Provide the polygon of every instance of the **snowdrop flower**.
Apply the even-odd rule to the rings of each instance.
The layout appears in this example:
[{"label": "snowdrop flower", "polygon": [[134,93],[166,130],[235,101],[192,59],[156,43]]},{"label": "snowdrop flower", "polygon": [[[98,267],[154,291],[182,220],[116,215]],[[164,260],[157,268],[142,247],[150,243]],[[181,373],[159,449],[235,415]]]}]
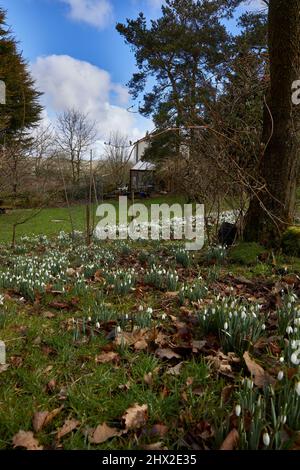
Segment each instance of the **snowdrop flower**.
[{"label": "snowdrop flower", "polygon": [[286,329],[286,333],[288,334],[292,334],[293,332],[293,328],[290,326],[289,325]]},{"label": "snowdrop flower", "polygon": [[266,447],[268,447],[270,444],[270,437],[268,433],[266,431],[263,435],[263,442]]},{"label": "snowdrop flower", "polygon": [[117,326],[116,331],[117,334],[121,333],[121,331],[122,331],[120,326]]},{"label": "snowdrop flower", "polygon": [[264,323],[261,328],[262,328],[263,331],[266,330],[266,325]]},{"label": "snowdrop flower", "polygon": [[91,320],[92,320],[90,315],[88,318],[89,323]]},{"label": "snowdrop flower", "polygon": [[300,360],[298,356],[299,352],[297,353],[293,353],[291,356],[291,361],[294,365],[298,365],[300,364]]},{"label": "snowdrop flower", "polygon": [[278,374],[277,379],[278,377],[279,382],[280,381],[282,380],[284,376],[284,372],[283,371],[279,371]]},{"label": "snowdrop flower", "polygon": [[138,308],[138,311],[141,312],[145,309],[143,307],[141,304]]},{"label": "snowdrop flower", "polygon": [[249,389],[253,389],[254,384],[252,380],[248,379],[245,380],[247,380],[246,384],[247,382],[247,386]]},{"label": "snowdrop flower", "polygon": [[285,424],[287,420],[287,416],[283,415],[285,416],[281,416],[280,419],[281,423],[284,424]]},{"label": "snowdrop flower", "polygon": [[150,316],[153,312],[153,309],[150,307],[147,308],[147,312]]},{"label": "snowdrop flower", "polygon": [[98,322],[96,322],[96,325],[95,325],[98,330],[100,327],[100,323]]},{"label": "snowdrop flower", "polygon": [[295,390],[298,396],[300,397],[300,382],[298,381],[295,386]]},{"label": "snowdrop flower", "polygon": [[225,322],[224,327],[225,332],[227,329],[228,331],[228,322]]},{"label": "snowdrop flower", "polygon": [[166,319],[166,315],[167,314],[163,313],[161,318],[163,319],[161,320],[165,320]]},{"label": "snowdrop flower", "polygon": [[284,357],[280,357],[279,361],[280,363],[284,363]]},{"label": "snowdrop flower", "polygon": [[238,405],[236,405],[235,409],[235,413],[237,417],[239,417],[241,413],[241,407],[238,403]]}]

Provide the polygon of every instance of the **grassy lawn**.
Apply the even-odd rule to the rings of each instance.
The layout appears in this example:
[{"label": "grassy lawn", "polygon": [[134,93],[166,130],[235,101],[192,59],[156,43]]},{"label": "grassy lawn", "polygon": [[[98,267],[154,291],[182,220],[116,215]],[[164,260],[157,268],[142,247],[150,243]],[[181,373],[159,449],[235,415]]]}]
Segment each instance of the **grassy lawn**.
[{"label": "grassy lawn", "polygon": [[[56,235],[61,231],[70,232],[71,228],[70,217],[70,212],[72,218],[75,230],[84,230],[86,217],[86,209],[85,205],[73,205],[70,211],[65,207],[57,208],[45,208],[40,212],[34,209],[26,209],[14,210],[4,215],[0,215],[0,242],[10,242],[12,237],[12,230],[13,224],[20,222],[32,215],[38,213],[37,215],[29,220],[25,224],[17,226],[17,239],[23,235],[38,235],[42,234],[48,236]],[[186,200],[181,196],[166,196],[164,197],[155,197],[147,199],[135,200],[136,203],[141,202],[148,207],[152,204],[157,204],[166,203],[171,204],[175,203],[184,204]],[[119,202],[116,200],[106,200],[105,203],[110,203],[117,207]],[[96,211],[96,206],[94,206],[94,214]]]},{"label": "grassy lawn", "polygon": [[0,448],[41,446],[45,449],[218,449],[222,446],[240,449],[295,449],[299,447],[300,400],[299,367],[296,363],[298,351],[291,345],[300,339],[298,328],[300,309],[298,297],[300,282],[293,266],[299,266],[299,260],[279,258],[275,267],[272,255],[263,257],[264,262],[243,252],[219,256],[209,248],[195,254],[183,252],[179,243],[102,242],[87,249],[80,240],[73,246],[67,238],[40,242],[36,238],[18,246],[16,253],[2,247],[0,253],[0,338],[6,344],[7,364],[0,367]]}]

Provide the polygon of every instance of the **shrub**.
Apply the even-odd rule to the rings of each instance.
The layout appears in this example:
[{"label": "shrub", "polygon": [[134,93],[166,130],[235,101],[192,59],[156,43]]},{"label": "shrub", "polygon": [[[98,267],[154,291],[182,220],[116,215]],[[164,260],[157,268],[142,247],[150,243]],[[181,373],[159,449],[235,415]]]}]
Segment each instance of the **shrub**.
[{"label": "shrub", "polygon": [[258,257],[264,253],[265,249],[257,243],[253,242],[246,243],[246,242],[238,245],[230,249],[229,253],[229,257],[230,261],[236,263],[246,265],[256,264],[258,260]]},{"label": "shrub", "polygon": [[282,238],[282,248],[284,253],[291,256],[295,256],[300,257],[300,227],[296,226],[292,226],[287,229]]}]

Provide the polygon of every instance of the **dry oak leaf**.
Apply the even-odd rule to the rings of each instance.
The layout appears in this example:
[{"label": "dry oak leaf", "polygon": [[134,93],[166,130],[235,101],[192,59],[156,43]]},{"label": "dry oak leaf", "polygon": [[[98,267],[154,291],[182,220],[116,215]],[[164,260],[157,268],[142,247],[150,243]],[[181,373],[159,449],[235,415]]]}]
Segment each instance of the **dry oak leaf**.
[{"label": "dry oak leaf", "polygon": [[145,339],[140,339],[142,340],[138,340],[134,345],[135,350],[139,351],[142,350],[146,349],[148,348],[148,344]]},{"label": "dry oak leaf", "polygon": [[118,362],[120,359],[120,357],[118,353],[111,351],[109,352],[104,352],[101,354],[96,356],[95,358],[95,362],[98,363],[104,364],[105,363],[114,362]]},{"label": "dry oak leaf", "polygon": [[175,376],[179,376],[183,365],[184,365],[184,362],[181,362],[176,365],[170,368],[166,371],[166,374],[169,374]]},{"label": "dry oak leaf", "polygon": [[156,335],[154,339],[155,344],[161,347],[162,346],[166,344],[167,344],[168,339],[165,334],[163,334],[160,330]]},{"label": "dry oak leaf", "polygon": [[13,437],[13,443],[14,447],[22,447],[26,449],[27,450],[32,450],[34,451],[39,450],[43,450],[43,446],[40,446],[38,440],[34,437],[33,432],[29,431],[28,432],[21,430]]},{"label": "dry oak leaf", "polygon": [[115,428],[113,428],[109,427],[106,423],[102,423],[104,424],[99,425],[93,430],[92,431],[89,436],[89,442],[93,444],[100,444],[104,442],[113,437],[121,435],[123,432]]},{"label": "dry oak leaf", "polygon": [[232,429],[225,439],[220,448],[220,450],[233,450],[237,447],[239,440],[239,434],[236,428]]},{"label": "dry oak leaf", "polygon": [[164,446],[163,442],[155,442],[157,443],[148,444],[143,446],[143,450],[154,450],[152,451],[159,450],[168,450],[168,448]]},{"label": "dry oak leaf", "polygon": [[156,355],[162,359],[166,358],[167,359],[178,358],[182,357],[174,351],[169,348],[158,348],[155,353]]},{"label": "dry oak leaf", "polygon": [[62,427],[57,431],[57,435],[56,436],[57,440],[61,439],[62,437],[71,432],[75,429],[80,425],[80,422],[78,420],[74,419],[67,419]]},{"label": "dry oak leaf", "polygon": [[169,291],[164,293],[164,297],[171,299],[176,298],[178,295],[178,291]]},{"label": "dry oak leaf", "polygon": [[49,413],[47,412],[49,411],[42,411],[40,412],[35,412],[33,418],[33,428],[35,432],[38,432],[44,427],[45,421]]},{"label": "dry oak leaf", "polygon": [[232,374],[232,369],[231,364],[238,363],[240,362],[240,359],[233,353],[228,353],[228,355],[226,355],[220,351],[216,351],[216,355],[210,355],[205,358],[212,366],[222,374],[231,376]]},{"label": "dry oak leaf", "polygon": [[207,343],[207,341],[205,340],[200,341],[198,340],[193,340],[192,343],[192,352],[196,353],[204,348]]},{"label": "dry oak leaf", "polygon": [[168,426],[167,426],[163,424],[158,424],[160,423],[153,425],[152,429],[151,430],[151,434],[155,434],[160,435],[158,436],[162,438],[168,433],[169,429]]},{"label": "dry oak leaf", "polygon": [[149,331],[146,329],[138,329],[140,330],[135,330],[132,332],[125,332],[123,331],[118,334],[115,340],[115,343],[120,346],[121,345],[133,346],[137,343],[145,339],[146,333]]},{"label": "dry oak leaf", "polygon": [[146,424],[148,417],[148,404],[140,405],[136,403],[132,406],[133,407],[128,408],[122,418],[125,422],[125,424],[126,430],[135,429],[136,429],[140,428]]},{"label": "dry oak leaf", "polygon": [[276,382],[276,380],[258,364],[252,359],[251,358],[248,352],[246,351],[243,356],[244,359],[252,378],[255,385],[260,388],[263,388],[268,385],[274,385]]},{"label": "dry oak leaf", "polygon": [[55,317],[55,314],[49,311],[45,311],[47,312],[43,312],[42,315],[44,318],[50,319]]},{"label": "dry oak leaf", "polygon": [[42,428],[48,425],[60,412],[63,408],[63,406],[60,407],[55,409],[50,412],[46,411],[43,411],[34,413],[33,420],[33,428],[35,432],[39,432]]}]

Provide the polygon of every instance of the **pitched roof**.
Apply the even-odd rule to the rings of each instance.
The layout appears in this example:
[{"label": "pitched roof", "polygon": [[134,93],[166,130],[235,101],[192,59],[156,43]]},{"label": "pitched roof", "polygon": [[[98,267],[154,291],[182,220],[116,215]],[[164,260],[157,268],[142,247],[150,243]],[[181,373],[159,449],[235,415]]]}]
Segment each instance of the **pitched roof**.
[{"label": "pitched roof", "polygon": [[131,170],[138,171],[151,171],[155,169],[155,165],[152,163],[144,161],[138,161],[133,167]]}]

